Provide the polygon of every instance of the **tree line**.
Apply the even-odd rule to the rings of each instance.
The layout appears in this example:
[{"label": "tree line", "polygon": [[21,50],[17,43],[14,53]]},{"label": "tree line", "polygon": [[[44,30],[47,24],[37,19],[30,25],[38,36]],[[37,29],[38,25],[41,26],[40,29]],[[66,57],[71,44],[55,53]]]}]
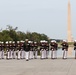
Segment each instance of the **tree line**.
[{"label": "tree line", "polygon": [[38,41],[43,40],[49,41],[49,39],[47,35],[38,33],[36,32],[31,32],[27,31],[26,33],[21,31],[17,31],[18,27],[13,28],[12,26],[8,25],[7,25],[6,29],[0,31],[0,41],[6,42],[7,41],[18,41],[28,39],[32,41],[40,42]]}]

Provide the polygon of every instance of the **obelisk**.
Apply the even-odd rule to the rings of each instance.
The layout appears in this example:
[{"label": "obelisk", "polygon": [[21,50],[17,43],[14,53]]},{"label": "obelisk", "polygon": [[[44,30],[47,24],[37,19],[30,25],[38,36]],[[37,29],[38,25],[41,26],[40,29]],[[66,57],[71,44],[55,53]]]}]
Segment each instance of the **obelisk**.
[{"label": "obelisk", "polygon": [[[71,22],[71,9],[70,0],[68,0],[68,28],[67,32],[69,33],[67,33],[68,37],[67,40],[68,42],[72,42],[73,38],[72,40],[72,35]],[[69,47],[68,50],[68,56],[72,56],[72,49],[73,51],[72,47]]]},{"label": "obelisk", "polygon": [[68,0],[68,23],[67,36],[68,36],[67,39],[68,42],[72,42],[72,36],[71,23],[71,11],[70,0]]}]

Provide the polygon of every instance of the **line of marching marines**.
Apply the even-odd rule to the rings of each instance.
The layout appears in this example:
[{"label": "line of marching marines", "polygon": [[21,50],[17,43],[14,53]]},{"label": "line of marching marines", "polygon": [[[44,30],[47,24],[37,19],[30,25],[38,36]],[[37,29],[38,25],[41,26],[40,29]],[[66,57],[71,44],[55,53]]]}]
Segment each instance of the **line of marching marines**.
[{"label": "line of marching marines", "polygon": [[[40,58],[43,59],[48,59],[49,51],[50,49],[51,51],[51,59],[56,59],[57,57],[57,53],[58,45],[56,41],[54,40],[52,40],[49,44],[48,41],[42,40],[41,39],[40,43],[35,42],[31,41],[30,42],[27,38],[25,41],[17,41],[17,43],[14,42],[16,41],[6,41],[5,43],[0,41],[0,59],[5,59],[3,58],[10,59],[19,59],[17,60],[22,59],[26,59],[26,61],[30,60],[31,59],[37,59],[38,55],[38,51],[40,54]],[[62,45],[61,43],[63,55],[62,56],[63,59],[67,59],[68,46],[69,48],[67,41],[65,40],[63,40]],[[76,50],[76,41],[74,41],[74,50]],[[76,51],[75,53],[75,59],[76,57]]]}]

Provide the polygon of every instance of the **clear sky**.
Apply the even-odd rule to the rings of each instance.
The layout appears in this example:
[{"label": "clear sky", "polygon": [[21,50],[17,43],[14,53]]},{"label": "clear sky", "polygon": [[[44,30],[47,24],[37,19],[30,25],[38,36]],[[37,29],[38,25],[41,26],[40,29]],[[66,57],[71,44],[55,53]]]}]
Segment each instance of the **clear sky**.
[{"label": "clear sky", "polygon": [[[48,37],[58,39],[66,39],[67,37],[67,19],[68,0],[0,0],[0,28],[5,29],[6,27],[6,25],[10,25],[14,27],[16,27],[17,26],[19,31],[25,32],[27,31],[34,32],[43,33],[47,35]],[[72,34],[74,39],[76,39],[76,27],[75,29],[76,25],[76,0],[70,0],[71,4],[71,11],[72,27]]]}]

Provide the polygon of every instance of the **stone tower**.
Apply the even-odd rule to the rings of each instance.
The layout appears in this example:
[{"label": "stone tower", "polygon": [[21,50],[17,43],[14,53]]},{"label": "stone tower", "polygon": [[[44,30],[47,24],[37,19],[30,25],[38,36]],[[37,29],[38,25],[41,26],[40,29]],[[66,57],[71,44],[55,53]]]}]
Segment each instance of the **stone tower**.
[{"label": "stone tower", "polygon": [[70,0],[68,0],[68,25],[67,29],[68,27],[67,32],[67,36],[68,34],[67,38],[68,42],[72,42],[73,38],[72,40],[72,36],[71,23],[71,9]]}]

